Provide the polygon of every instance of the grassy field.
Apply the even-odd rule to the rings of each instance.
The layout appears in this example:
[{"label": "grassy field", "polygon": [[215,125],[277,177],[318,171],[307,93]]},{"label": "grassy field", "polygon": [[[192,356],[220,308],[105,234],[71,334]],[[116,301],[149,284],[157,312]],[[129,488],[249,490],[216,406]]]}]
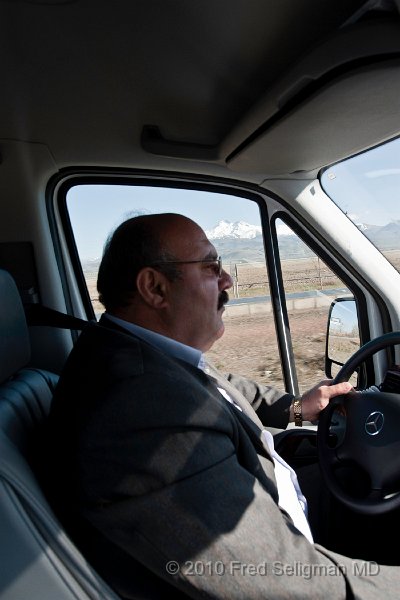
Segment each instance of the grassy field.
[{"label": "grassy field", "polygon": [[[317,289],[321,290],[343,286],[341,282],[335,275],[318,257],[296,259],[288,259],[281,262],[285,288],[287,293]],[[231,297],[247,297],[265,295],[269,295],[269,281],[265,263],[259,262],[255,263],[224,263],[223,267],[233,277],[234,287],[231,293]],[[102,309],[98,304],[98,300],[96,287],[97,271],[83,270],[89,291],[90,296],[97,312]],[[400,270],[400,250],[393,250],[383,253],[399,272]]]},{"label": "grassy field", "polygon": [[[208,354],[209,358],[224,372],[234,372],[267,384],[283,388],[280,357],[277,345],[273,315],[269,313],[244,316],[230,316],[225,320],[226,328],[225,334],[214,346]],[[329,306],[306,310],[292,310],[289,314],[289,320],[300,390],[303,391],[325,377],[324,368],[325,344]],[[288,260],[282,262],[285,286],[286,293],[318,289],[342,287],[342,282],[316,258]],[[265,265],[258,263],[252,264],[239,264],[233,270],[233,275],[237,273],[238,297],[270,295]],[[99,302],[96,287],[97,273],[87,272],[85,276],[95,312],[100,314],[104,309]],[[393,251],[388,254],[388,259],[400,269],[400,251]],[[343,356],[353,353],[356,347],[343,348]],[[231,270],[231,265],[223,265],[227,272]],[[232,299],[235,295],[232,289],[229,293]]]},{"label": "grassy field", "polygon": [[[282,261],[282,269],[286,293],[317,289],[321,290],[338,287],[342,285],[341,281],[316,257],[305,259],[293,259]],[[268,277],[265,263],[235,263],[233,264],[224,264],[224,269],[233,276],[234,286],[229,295],[238,298],[270,295]],[[98,296],[96,288],[97,272],[85,272],[85,277],[95,312],[102,311],[101,306],[98,302]]]},{"label": "grassy field", "polygon": [[[342,287],[342,283],[330,269],[317,257],[296,259],[288,259],[281,262],[286,293],[313,290],[321,290],[338,287]],[[269,281],[265,263],[224,263],[223,267],[232,277],[234,281],[234,287],[231,292],[231,297],[251,297],[263,295],[269,295]],[[98,297],[96,287],[97,272],[85,271],[84,273],[90,296],[96,312],[102,311],[101,307],[98,303]],[[384,253],[390,262],[400,271],[400,250],[392,250]]]},{"label": "grassy field", "polygon": [[[291,292],[306,291],[314,289],[322,290],[341,286],[341,282],[328,267],[316,257],[312,258],[296,259],[290,259],[282,261],[282,271],[286,292]],[[269,283],[267,271],[265,264],[261,263],[235,263],[223,266],[234,278],[234,297],[248,297],[269,294]]]},{"label": "grassy field", "polygon": [[[234,372],[266,384],[273,385],[283,389],[284,385],[282,377],[280,357],[277,345],[273,314],[231,316],[225,319],[226,330],[222,339],[217,342],[208,354],[208,358],[224,372]],[[304,311],[291,311],[290,316],[291,330],[297,367],[300,389],[305,390],[313,383],[324,378],[324,363],[325,341],[328,307]],[[337,287],[341,282],[336,278],[316,260],[310,259],[284,261],[282,266],[285,280],[285,288],[288,293],[298,291],[328,287]],[[239,297],[270,295],[265,265],[260,263],[237,265]],[[86,281],[96,314],[103,312],[103,307],[98,301],[98,295],[96,289],[96,273],[85,273]],[[231,290],[230,297],[238,296]],[[229,273],[229,266],[225,266]]]},{"label": "grassy field", "polygon": [[[338,287],[342,287],[342,283],[337,277],[317,256],[308,258],[281,260],[282,271],[286,293],[318,289],[321,290]],[[260,262],[258,263],[227,263],[223,265],[226,271],[230,273],[234,280],[237,297],[255,296],[269,294],[269,283],[266,265]],[[392,250],[383,253],[395,268],[400,272],[400,250]]]}]

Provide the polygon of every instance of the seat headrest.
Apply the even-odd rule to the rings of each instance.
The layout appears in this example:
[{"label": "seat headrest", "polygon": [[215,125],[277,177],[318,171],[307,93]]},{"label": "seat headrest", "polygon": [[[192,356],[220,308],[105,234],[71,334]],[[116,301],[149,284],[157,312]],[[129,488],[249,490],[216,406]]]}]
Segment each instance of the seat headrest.
[{"label": "seat headrest", "polygon": [[30,346],[29,335],[23,305],[16,285],[10,274],[6,271],[0,269],[0,383],[2,383],[22,368],[27,365],[30,359]]}]

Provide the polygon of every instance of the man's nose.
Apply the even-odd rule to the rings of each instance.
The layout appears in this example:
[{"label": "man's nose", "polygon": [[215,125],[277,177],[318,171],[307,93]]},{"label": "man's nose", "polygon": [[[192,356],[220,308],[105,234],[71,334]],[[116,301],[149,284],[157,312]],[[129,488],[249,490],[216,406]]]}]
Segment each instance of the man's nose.
[{"label": "man's nose", "polygon": [[231,276],[223,269],[222,270],[221,275],[219,279],[219,288],[221,291],[224,290],[231,288],[233,285],[233,281]]}]

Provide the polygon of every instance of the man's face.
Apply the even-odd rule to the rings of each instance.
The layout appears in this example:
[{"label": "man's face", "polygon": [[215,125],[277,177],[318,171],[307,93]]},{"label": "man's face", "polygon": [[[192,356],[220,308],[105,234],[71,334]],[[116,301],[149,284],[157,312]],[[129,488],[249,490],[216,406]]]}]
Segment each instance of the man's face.
[{"label": "man's face", "polygon": [[233,286],[231,276],[223,270],[219,277],[216,262],[205,261],[218,258],[217,251],[207,238],[203,230],[193,222],[189,220],[180,223],[179,230],[169,238],[168,248],[178,261],[193,261],[204,260],[205,262],[185,263],[177,265],[182,274],[182,278],[169,283],[169,308],[168,317],[170,318],[171,336],[181,342],[204,351],[208,350],[216,340],[224,334],[224,326],[222,318],[224,307],[229,298],[226,290]]}]

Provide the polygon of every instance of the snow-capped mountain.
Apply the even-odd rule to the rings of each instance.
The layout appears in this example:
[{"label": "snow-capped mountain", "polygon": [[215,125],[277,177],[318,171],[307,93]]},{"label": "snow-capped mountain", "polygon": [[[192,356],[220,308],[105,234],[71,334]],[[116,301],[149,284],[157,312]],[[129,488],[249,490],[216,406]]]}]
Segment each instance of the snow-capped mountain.
[{"label": "snow-capped mountain", "polygon": [[[265,260],[265,252],[263,242],[261,226],[250,224],[244,221],[230,222],[226,220],[222,220],[212,229],[206,232],[208,237],[214,244],[225,261],[244,262],[253,262]],[[393,221],[383,226],[362,223],[354,219],[355,225],[381,250],[395,249],[400,247],[400,221]],[[311,251],[291,229],[283,221],[277,220],[277,231],[279,239],[279,247],[281,258],[297,258],[311,256]]]},{"label": "snow-capped mountain", "polygon": [[[226,220],[222,220],[213,228],[206,231],[206,235],[210,240],[245,239],[253,239],[262,235],[262,227],[259,225],[254,225],[244,221],[231,222]],[[277,231],[279,236],[288,235],[293,235],[293,231],[285,224],[281,221],[277,221]]]},{"label": "snow-capped mountain", "polygon": [[[242,221],[231,222],[226,220],[221,220],[216,226],[206,232],[207,237],[212,240],[218,252],[226,262],[256,262],[265,260],[265,252],[262,234],[262,229],[260,225],[255,225]],[[381,250],[400,249],[400,221],[393,221],[385,225],[372,225],[359,222],[355,214],[352,222]],[[290,228],[283,221],[277,220],[277,229],[280,254],[281,258],[305,257],[311,255],[311,251]],[[91,259],[82,260],[83,269],[85,273],[92,273],[97,272],[100,260],[99,258]],[[351,219],[354,215],[348,215]]]},{"label": "snow-capped mountain", "polygon": [[206,235],[210,240],[223,239],[253,239],[262,234],[262,226],[252,225],[244,221],[230,222],[226,220],[221,220],[215,227],[210,230],[206,231]]},{"label": "snow-capped mountain", "polygon": [[355,224],[360,231],[366,231],[371,228],[367,225],[362,223],[355,223]]},{"label": "snow-capped mountain", "polygon": [[398,249],[400,246],[400,221],[394,220],[382,226],[376,225],[366,225],[362,231],[366,237],[367,237],[381,250],[387,250]]}]

